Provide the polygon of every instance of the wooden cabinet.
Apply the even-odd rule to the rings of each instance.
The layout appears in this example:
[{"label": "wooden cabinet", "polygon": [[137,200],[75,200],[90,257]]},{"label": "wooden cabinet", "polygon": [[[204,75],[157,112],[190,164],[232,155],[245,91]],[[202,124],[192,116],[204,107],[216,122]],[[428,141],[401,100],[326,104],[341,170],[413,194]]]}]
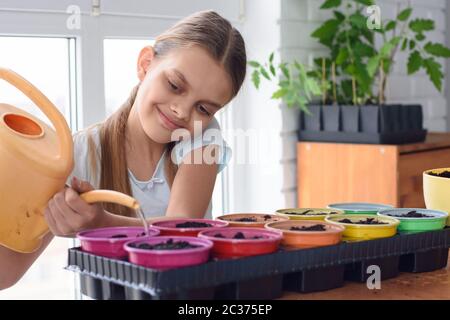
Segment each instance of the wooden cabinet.
[{"label": "wooden cabinet", "polygon": [[390,204],[397,207],[425,207],[422,192],[422,174],[424,170],[443,167],[450,167],[450,133],[429,133],[425,142],[405,145],[370,145],[334,143],[299,142],[297,148],[298,207],[324,207],[330,203],[343,202],[370,202]]}]

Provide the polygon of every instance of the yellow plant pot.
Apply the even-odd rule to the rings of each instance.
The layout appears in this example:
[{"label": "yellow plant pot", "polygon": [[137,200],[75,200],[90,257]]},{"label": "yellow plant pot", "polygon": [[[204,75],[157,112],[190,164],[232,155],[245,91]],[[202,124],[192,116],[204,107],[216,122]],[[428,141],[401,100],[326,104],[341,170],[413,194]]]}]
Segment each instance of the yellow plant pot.
[{"label": "yellow plant pot", "polygon": [[344,214],[344,211],[340,210],[325,208],[291,208],[287,209],[280,209],[276,211],[276,214],[282,216],[287,217],[291,220],[324,220],[327,216],[339,214]]},{"label": "yellow plant pot", "polygon": [[[358,241],[371,240],[381,238],[385,238],[393,236],[396,234],[398,225],[400,224],[400,221],[394,218],[369,215],[362,215],[354,214],[350,215],[347,214],[343,215],[338,215],[326,217],[324,221],[345,227],[345,230],[343,234],[343,241]],[[367,218],[374,219],[388,224],[381,224],[375,225],[363,224],[345,223],[339,221],[347,218],[352,222],[356,222]]]},{"label": "yellow plant pot", "polygon": [[[431,172],[436,173],[440,173],[444,171],[450,171],[450,168],[440,168],[438,169],[434,169],[428,170],[423,173],[423,190],[425,203],[427,209],[440,210],[445,212],[450,213],[450,178],[439,177],[427,174]],[[450,217],[448,217],[446,225],[450,227]]]}]

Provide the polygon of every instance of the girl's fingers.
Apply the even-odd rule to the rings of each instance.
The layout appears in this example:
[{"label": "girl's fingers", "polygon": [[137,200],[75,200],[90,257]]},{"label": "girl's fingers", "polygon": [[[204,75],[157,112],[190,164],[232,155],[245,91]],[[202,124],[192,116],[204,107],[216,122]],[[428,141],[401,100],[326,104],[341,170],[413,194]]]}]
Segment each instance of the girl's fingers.
[{"label": "girl's fingers", "polygon": [[64,215],[59,209],[57,205],[55,200],[52,200],[49,204],[50,211],[53,219],[54,219],[56,226],[60,234],[58,235],[65,235],[68,231],[69,227],[65,217],[64,216]]},{"label": "girl's fingers", "polygon": [[82,180],[79,179],[75,177],[73,177],[71,182],[72,186],[73,189],[79,193],[82,193],[94,190],[94,188],[89,182]]},{"label": "girl's fingers", "polygon": [[65,201],[70,208],[78,214],[83,215],[89,211],[90,209],[90,205],[80,198],[79,194],[73,189],[72,188],[68,188],[65,193]]},{"label": "girl's fingers", "polygon": [[60,235],[61,233],[58,228],[58,226],[51,212],[51,210],[48,205],[44,212],[44,217],[51,232],[55,235]]},{"label": "girl's fingers", "polygon": [[64,224],[67,227],[72,231],[77,228],[81,223],[81,219],[80,215],[75,212],[70,208],[66,202],[65,197],[65,192],[70,189],[66,189],[64,193],[57,194],[55,197],[55,202],[56,210],[55,214]]}]

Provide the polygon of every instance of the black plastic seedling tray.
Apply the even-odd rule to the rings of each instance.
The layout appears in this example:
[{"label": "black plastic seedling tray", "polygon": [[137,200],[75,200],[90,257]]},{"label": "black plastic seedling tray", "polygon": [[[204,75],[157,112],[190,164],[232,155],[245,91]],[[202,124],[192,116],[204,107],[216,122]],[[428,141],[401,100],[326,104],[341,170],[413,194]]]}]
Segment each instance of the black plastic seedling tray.
[{"label": "black plastic seedling tray", "polygon": [[95,299],[231,299],[237,300],[246,299],[274,299],[280,297],[284,291],[308,292],[329,290],[344,285],[344,280],[365,281],[369,275],[366,271],[368,266],[375,265],[380,267],[382,280],[397,276],[399,271],[414,272],[426,272],[446,267],[450,242],[450,228],[437,231],[399,235],[389,238],[358,242],[341,243],[337,245],[310,249],[282,250],[272,254],[229,260],[212,260],[204,264],[196,266],[162,271],[155,270],[135,265],[128,262],[106,258],[83,252],[78,248],[69,249],[68,269],[79,273],[82,293]]}]

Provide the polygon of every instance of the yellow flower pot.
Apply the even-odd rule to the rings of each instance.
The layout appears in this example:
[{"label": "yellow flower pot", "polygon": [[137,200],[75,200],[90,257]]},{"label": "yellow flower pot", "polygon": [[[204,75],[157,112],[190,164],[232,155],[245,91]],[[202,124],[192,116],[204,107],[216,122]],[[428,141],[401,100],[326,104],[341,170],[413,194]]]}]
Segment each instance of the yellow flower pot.
[{"label": "yellow flower pot", "polygon": [[[423,173],[423,190],[425,203],[427,209],[440,210],[445,212],[450,213],[450,178],[439,177],[430,175],[429,172],[436,173],[440,173],[444,171],[450,171],[450,168],[440,168],[438,169],[434,169],[428,170]],[[450,226],[450,218],[447,218],[446,226]]]},{"label": "yellow flower pot", "polygon": [[281,209],[276,211],[276,214],[282,216],[287,217],[291,220],[324,220],[328,215],[344,214],[344,211],[339,210],[335,209],[323,208],[292,208],[288,209]]},{"label": "yellow flower pot", "polygon": [[[393,236],[396,234],[398,225],[400,224],[400,221],[396,219],[388,217],[375,216],[371,215],[346,214],[344,215],[338,215],[326,217],[324,221],[345,227],[345,230],[343,234],[343,241],[358,241],[371,240],[381,238],[385,238]],[[387,224],[354,224],[354,223],[368,218],[370,219],[374,219]],[[349,219],[352,223],[347,223],[339,222],[344,219]]]}]

